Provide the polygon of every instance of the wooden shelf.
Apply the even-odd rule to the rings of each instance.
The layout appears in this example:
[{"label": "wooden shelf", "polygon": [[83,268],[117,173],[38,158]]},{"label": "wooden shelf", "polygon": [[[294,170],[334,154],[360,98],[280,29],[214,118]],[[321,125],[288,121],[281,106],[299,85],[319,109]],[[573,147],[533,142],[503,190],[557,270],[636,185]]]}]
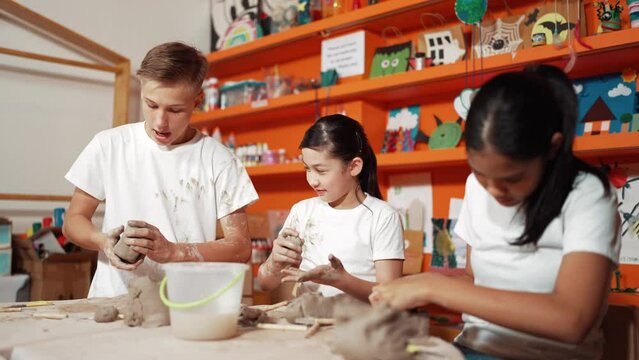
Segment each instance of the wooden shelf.
[{"label": "wooden shelf", "polygon": [[280,164],[268,165],[262,165],[246,167],[248,173],[251,178],[259,177],[276,176],[290,175],[297,174],[301,174],[304,170],[303,166],[301,162],[295,163]]},{"label": "wooden shelf", "polygon": [[[406,171],[425,170],[437,167],[462,166],[466,165],[466,155],[464,146],[451,149],[426,150],[385,154],[377,154],[378,172],[387,173]],[[575,155],[584,158],[591,158],[630,155],[639,155],[639,131],[630,133],[607,134],[577,137],[574,145]],[[288,164],[263,165],[246,168],[251,178],[260,177],[271,177],[295,175],[301,174],[303,170],[301,163],[292,163]]]},{"label": "wooden shelf", "polygon": [[[353,82],[319,89],[317,94],[320,99],[330,98],[331,103],[358,100],[381,102],[403,101],[408,102],[442,94],[452,94],[469,85],[469,79],[479,81],[485,80],[499,73],[519,69],[529,64],[542,62],[562,66],[568,60],[569,48],[557,49],[552,45],[520,50],[514,57],[509,54],[489,57],[482,61],[476,60],[474,65],[464,62],[428,68],[424,70]],[[295,117],[300,114],[313,114],[314,90],[295,95],[289,95],[257,104],[246,104],[195,115],[192,119],[193,125],[231,126],[249,122],[254,124],[272,119]],[[593,49],[587,49],[577,44],[576,49],[578,56],[576,64],[570,76],[577,77],[591,76],[600,72],[600,63],[605,58],[606,68],[621,69],[639,63],[639,29],[629,29],[590,37],[585,40]],[[480,69],[480,65],[482,70],[469,73],[470,69]],[[410,0],[399,0],[396,2],[406,2]]]},{"label": "wooden shelf", "polygon": [[617,293],[611,292],[608,297],[609,304],[624,305],[628,305],[639,306],[639,293]]}]

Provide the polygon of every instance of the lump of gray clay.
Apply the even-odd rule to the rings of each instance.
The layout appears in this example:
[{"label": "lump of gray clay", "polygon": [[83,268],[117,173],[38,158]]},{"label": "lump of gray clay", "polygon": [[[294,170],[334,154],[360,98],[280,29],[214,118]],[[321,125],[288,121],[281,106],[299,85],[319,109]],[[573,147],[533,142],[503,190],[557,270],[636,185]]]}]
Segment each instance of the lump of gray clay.
[{"label": "lump of gray clay", "polygon": [[114,253],[124,262],[127,263],[132,264],[138,261],[143,255],[135,251],[128,245],[123,241],[128,238],[124,235],[131,227],[127,226],[125,230],[120,237],[119,241],[115,245],[113,249]]},{"label": "lump of gray clay", "polygon": [[115,321],[118,317],[119,313],[118,309],[115,306],[109,305],[107,306],[101,306],[97,308],[94,314],[94,321],[98,323],[102,323],[111,322]]}]

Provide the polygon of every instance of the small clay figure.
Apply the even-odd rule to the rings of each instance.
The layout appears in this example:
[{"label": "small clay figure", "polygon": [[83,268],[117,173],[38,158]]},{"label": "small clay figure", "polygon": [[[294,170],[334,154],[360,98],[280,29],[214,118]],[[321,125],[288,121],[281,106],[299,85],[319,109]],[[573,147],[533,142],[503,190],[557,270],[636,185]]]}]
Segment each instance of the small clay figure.
[{"label": "small clay figure", "polygon": [[169,310],[162,302],[159,295],[159,284],[151,280],[146,276],[132,280],[129,284],[127,303],[123,312],[125,323],[130,326],[155,327],[170,325]]}]

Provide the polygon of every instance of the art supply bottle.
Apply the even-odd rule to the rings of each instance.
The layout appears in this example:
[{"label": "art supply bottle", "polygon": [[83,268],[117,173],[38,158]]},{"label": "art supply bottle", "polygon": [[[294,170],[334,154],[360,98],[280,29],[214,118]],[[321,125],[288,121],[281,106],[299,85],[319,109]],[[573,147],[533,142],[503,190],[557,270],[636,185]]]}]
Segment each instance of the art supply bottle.
[{"label": "art supply bottle", "polygon": [[311,20],[313,21],[317,21],[322,19],[322,0],[311,0],[310,3],[310,8]]},{"label": "art supply bottle", "polygon": [[205,81],[204,95],[205,111],[211,111],[219,107],[218,100],[219,95],[218,82],[218,78],[213,77],[206,80]]},{"label": "art supply bottle", "polygon": [[53,221],[52,217],[44,217],[42,220],[42,225],[44,228],[48,228],[51,227]]},{"label": "art supply bottle", "polygon": [[333,15],[338,15],[347,12],[347,9],[345,4],[345,0],[333,0]]},{"label": "art supply bottle", "polygon": [[61,227],[63,226],[63,222],[65,210],[64,208],[55,208],[54,211],[53,215],[54,221],[54,226],[57,227]]},{"label": "art supply bottle", "polygon": [[332,17],[334,14],[334,0],[321,0],[322,2],[322,18],[326,19],[327,18]]}]

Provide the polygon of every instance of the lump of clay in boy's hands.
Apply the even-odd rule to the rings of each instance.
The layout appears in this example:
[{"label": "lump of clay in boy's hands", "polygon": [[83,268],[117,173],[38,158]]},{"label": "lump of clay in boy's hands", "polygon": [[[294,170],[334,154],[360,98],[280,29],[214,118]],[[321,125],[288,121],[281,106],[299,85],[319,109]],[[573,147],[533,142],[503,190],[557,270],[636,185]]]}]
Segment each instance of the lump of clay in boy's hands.
[{"label": "lump of clay in boy's hands", "polygon": [[118,309],[114,306],[110,305],[102,306],[95,310],[94,317],[94,321],[99,323],[114,322],[118,317],[119,313]]},{"label": "lump of clay in boy's hands", "polygon": [[125,233],[132,227],[127,226],[125,230],[121,235],[119,241],[115,245],[113,249],[115,255],[116,255],[124,262],[130,264],[136,263],[143,255],[133,250],[130,246],[126,244],[124,240],[127,239]]}]

